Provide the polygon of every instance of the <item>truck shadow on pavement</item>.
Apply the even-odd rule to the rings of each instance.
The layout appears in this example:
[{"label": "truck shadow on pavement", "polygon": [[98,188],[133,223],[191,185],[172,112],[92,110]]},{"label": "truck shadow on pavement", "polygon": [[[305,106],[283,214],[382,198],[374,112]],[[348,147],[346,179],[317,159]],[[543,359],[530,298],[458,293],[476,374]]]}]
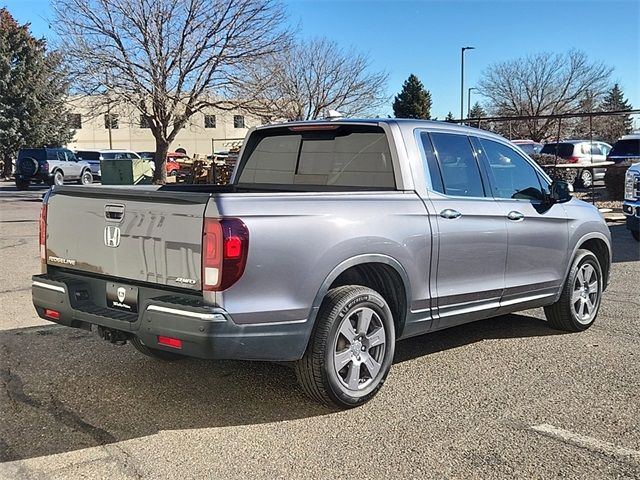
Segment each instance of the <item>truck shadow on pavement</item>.
[{"label": "truck shadow on pavement", "polygon": [[[163,430],[207,428],[266,423],[330,414],[335,411],[307,399],[299,389],[293,371],[286,366],[267,363],[187,359],[177,362],[162,362],[142,356],[130,346],[117,347],[103,341],[89,332],[56,326],[0,331],[0,379],[3,385],[0,404],[0,461],[9,461],[71,451],[154,434]],[[418,357],[491,338],[517,338],[558,334],[538,319],[522,315],[507,315],[400,342],[396,351],[396,362],[403,362]]]}]

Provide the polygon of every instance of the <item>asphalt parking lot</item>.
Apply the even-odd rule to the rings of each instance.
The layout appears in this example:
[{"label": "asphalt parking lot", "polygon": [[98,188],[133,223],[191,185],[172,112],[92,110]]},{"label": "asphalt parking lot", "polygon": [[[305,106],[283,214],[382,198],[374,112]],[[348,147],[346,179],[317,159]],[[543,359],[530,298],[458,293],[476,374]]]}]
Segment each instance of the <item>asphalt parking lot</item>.
[{"label": "asphalt parking lot", "polygon": [[131,346],[113,346],[84,331],[55,326],[37,318],[30,302],[30,276],[39,271],[37,241],[40,191],[16,192],[9,183],[0,183],[0,431],[0,478],[412,478],[640,478],[640,248],[622,224],[612,225],[614,256],[612,276],[596,325],[581,334],[564,334],[547,328],[540,309],[487,320],[399,343],[395,363],[387,383],[373,402],[352,411],[335,411],[311,402],[298,389],[293,372],[287,366],[244,362],[188,360],[164,364],[138,354]]}]

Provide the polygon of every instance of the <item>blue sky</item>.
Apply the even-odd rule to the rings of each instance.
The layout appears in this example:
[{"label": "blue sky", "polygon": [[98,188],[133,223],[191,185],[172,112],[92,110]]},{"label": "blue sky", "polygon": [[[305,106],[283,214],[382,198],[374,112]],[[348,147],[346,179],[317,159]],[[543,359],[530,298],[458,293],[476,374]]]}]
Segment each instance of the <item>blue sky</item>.
[{"label": "blue sky", "polygon": [[[415,73],[432,93],[433,104],[432,115],[442,118],[450,111],[459,116],[460,100],[460,46],[473,45],[476,49],[465,54],[465,83],[467,87],[475,85],[482,71],[490,64],[538,52],[565,52],[571,48],[582,49],[592,59],[604,62],[614,68],[612,79],[619,83],[635,108],[640,108],[640,2],[636,0],[615,1],[579,0],[530,1],[522,0],[480,1],[458,1],[286,0],[291,22],[299,25],[300,35],[306,37],[326,36],[347,48],[353,48],[368,54],[375,68],[389,72],[388,94],[396,94],[409,73]],[[31,22],[35,35],[49,37],[53,34],[47,24],[51,14],[48,0],[0,0],[20,22]]]}]

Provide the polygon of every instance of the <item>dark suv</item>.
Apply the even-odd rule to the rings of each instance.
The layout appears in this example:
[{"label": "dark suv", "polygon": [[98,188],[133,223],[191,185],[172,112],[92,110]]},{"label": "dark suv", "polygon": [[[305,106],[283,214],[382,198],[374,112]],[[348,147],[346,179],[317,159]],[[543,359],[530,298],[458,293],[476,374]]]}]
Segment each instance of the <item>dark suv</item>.
[{"label": "dark suv", "polygon": [[35,149],[19,149],[16,165],[15,182],[18,190],[27,190],[31,182],[53,185],[61,185],[67,180],[74,180],[83,185],[91,184],[93,180],[89,163],[79,160],[72,151],[64,148],[39,148]]}]

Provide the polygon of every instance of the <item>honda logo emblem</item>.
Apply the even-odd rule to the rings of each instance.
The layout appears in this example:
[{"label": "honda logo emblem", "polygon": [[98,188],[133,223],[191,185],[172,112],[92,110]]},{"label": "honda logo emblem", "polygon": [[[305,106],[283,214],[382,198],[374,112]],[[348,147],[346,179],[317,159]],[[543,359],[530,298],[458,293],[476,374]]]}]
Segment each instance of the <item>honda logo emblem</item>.
[{"label": "honda logo emblem", "polygon": [[104,243],[106,246],[114,248],[119,246],[120,242],[121,233],[119,227],[115,226],[106,226],[104,232]]}]

